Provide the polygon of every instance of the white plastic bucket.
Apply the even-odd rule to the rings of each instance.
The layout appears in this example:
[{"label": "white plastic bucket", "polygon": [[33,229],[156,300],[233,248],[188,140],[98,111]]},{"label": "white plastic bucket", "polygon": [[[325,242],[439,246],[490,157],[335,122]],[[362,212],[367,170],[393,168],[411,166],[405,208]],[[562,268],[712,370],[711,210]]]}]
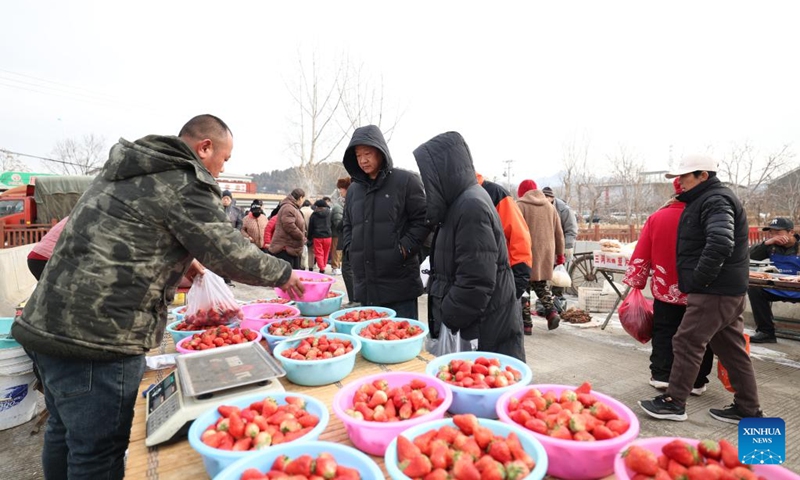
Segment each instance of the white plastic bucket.
[{"label": "white plastic bucket", "polygon": [[31,420],[36,413],[37,401],[37,396],[34,390],[36,380],[33,372],[22,375],[12,376],[0,376],[0,430],[4,430],[10,428],[18,426]]}]

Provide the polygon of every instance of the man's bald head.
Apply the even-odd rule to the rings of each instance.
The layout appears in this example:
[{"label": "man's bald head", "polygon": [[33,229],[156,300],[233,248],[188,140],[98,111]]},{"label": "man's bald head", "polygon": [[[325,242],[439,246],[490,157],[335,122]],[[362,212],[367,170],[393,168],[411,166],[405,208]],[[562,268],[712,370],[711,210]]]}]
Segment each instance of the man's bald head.
[{"label": "man's bald head", "polygon": [[185,140],[193,139],[194,140],[201,140],[206,138],[217,139],[221,139],[226,138],[228,133],[232,136],[232,132],[225,122],[213,115],[207,114],[203,114],[194,117],[185,124],[180,131],[179,136]]},{"label": "man's bald head", "polygon": [[208,114],[203,114],[195,117],[185,124],[178,136],[194,151],[211,174],[216,178],[224,169],[224,165],[230,157],[233,146],[232,134],[228,126],[218,117]]}]

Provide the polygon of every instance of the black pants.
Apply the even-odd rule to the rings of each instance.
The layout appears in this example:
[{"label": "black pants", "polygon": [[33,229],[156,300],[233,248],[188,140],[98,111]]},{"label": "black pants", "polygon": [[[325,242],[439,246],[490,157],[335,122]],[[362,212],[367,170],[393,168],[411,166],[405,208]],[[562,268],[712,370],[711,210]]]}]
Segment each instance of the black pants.
[{"label": "black pants", "polygon": [[278,258],[286,261],[290,264],[293,269],[300,269],[301,257],[297,256],[293,256],[284,250],[280,252],[272,255]]},{"label": "black pants", "polygon": [[29,270],[34,277],[39,281],[45,267],[47,263],[47,260],[37,259],[31,259],[27,259],[27,263]]},{"label": "black pants", "polygon": [[[673,338],[681,323],[687,306],[666,303],[655,299],[654,304],[654,309],[652,345],[652,352],[650,358],[650,366],[652,379],[669,383],[674,357],[673,348]],[[708,377],[712,369],[714,355],[709,345],[707,346],[696,378],[694,382],[693,388],[699,388],[708,383]]]},{"label": "black pants", "polygon": [[789,298],[776,295],[762,288],[752,287],[748,289],[748,295],[756,327],[757,332],[761,332],[771,336],[775,336],[774,318],[771,306],[771,302],[778,301],[793,303],[800,303],[800,298]]},{"label": "black pants", "polygon": [[354,286],[353,288],[354,279],[353,272],[351,264],[349,260],[349,252],[342,255],[342,275],[345,285],[349,302],[354,302]]},{"label": "black pants", "polygon": [[391,303],[387,303],[378,305],[377,306],[393,309],[396,313],[396,317],[417,320],[419,319],[418,304],[418,298],[413,298],[415,299]]}]

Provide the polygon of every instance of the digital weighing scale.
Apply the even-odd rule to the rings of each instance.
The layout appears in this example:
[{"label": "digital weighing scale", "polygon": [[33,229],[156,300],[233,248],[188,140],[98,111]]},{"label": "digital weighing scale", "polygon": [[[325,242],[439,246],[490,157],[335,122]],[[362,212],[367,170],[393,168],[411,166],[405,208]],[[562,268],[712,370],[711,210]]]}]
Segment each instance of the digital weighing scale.
[{"label": "digital weighing scale", "polygon": [[270,356],[258,342],[249,342],[242,344],[176,356],[177,367],[146,393],[146,434],[145,445],[149,447],[183,438],[187,433],[192,421],[203,413],[242,396],[260,392],[265,394],[285,391],[278,379],[286,374],[281,365]]}]

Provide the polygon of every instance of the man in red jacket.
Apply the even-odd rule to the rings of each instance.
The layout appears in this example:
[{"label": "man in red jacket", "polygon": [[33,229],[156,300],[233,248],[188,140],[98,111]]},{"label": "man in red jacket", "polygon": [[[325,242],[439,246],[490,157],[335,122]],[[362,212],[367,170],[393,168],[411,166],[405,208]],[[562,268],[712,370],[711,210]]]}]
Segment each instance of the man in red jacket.
[{"label": "man in red jacket", "polygon": [[[652,271],[651,290],[654,298],[652,344],[650,360],[651,377],[649,382],[655,389],[664,390],[668,387],[673,358],[672,339],[681,323],[686,309],[687,295],[679,290],[676,254],[677,234],[680,217],[685,207],[685,203],[672,199],[668,205],[653,213],[646,221],[629,264],[623,283],[640,290],[644,289]],[[698,375],[690,394],[698,396],[704,392],[713,363],[713,352],[707,347]],[[676,196],[682,192],[677,178],[673,183]]]}]

